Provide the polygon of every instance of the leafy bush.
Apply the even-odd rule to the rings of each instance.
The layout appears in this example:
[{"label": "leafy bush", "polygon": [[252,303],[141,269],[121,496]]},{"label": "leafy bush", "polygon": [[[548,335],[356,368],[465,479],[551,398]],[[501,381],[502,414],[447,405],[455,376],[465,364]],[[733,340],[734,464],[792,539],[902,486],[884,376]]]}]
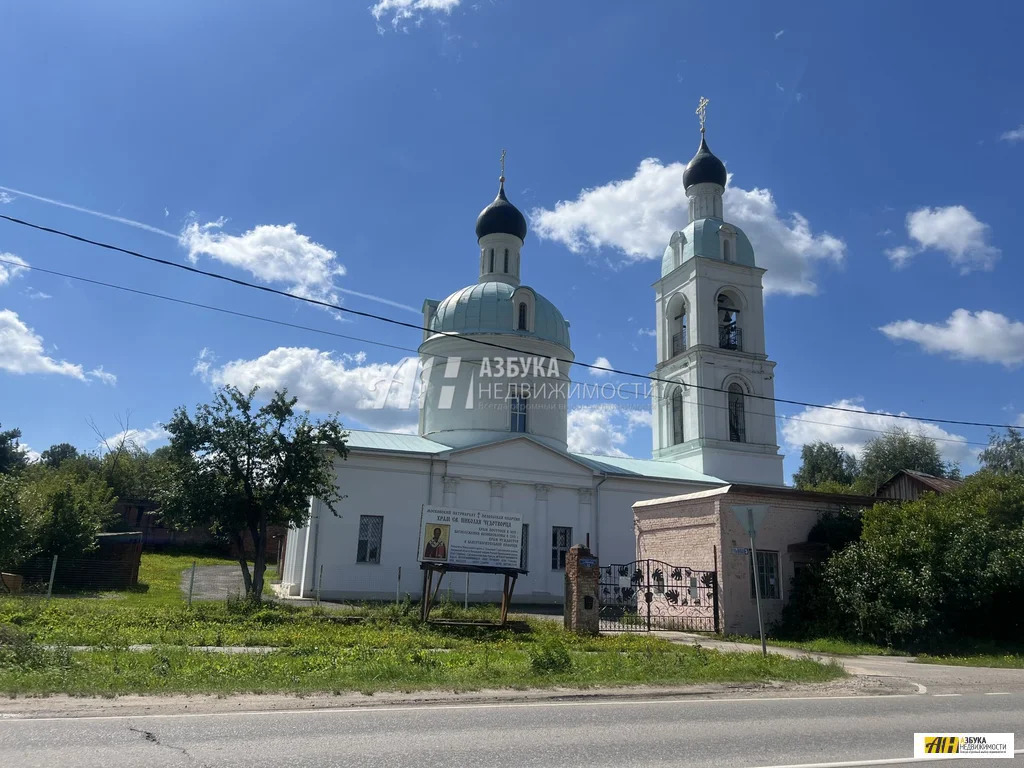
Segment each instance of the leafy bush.
[{"label": "leafy bush", "polygon": [[71,655],[66,647],[49,648],[36,642],[32,634],[10,624],[0,624],[0,669],[35,670],[58,667],[65,668],[71,665]]},{"label": "leafy bush", "polygon": [[862,539],[833,554],[825,563],[802,574],[783,619],[782,632],[791,636],[834,636],[892,646],[923,648],[951,647],[969,638],[1009,640],[1024,634],[1024,476],[981,474],[970,477],[958,490],[942,496],[927,494],[914,503],[880,504],[864,513]]},{"label": "leafy bush", "polygon": [[529,650],[531,669],[538,674],[555,674],[569,672],[573,666],[572,658],[566,646],[556,637],[546,637]]}]

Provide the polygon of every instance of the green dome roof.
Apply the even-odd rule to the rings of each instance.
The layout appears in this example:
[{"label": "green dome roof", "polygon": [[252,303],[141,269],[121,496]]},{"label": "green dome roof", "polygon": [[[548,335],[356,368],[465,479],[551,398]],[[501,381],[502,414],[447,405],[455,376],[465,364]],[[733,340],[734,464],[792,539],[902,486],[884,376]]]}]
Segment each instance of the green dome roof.
[{"label": "green dome roof", "polygon": [[[664,252],[661,274],[663,278],[679,266],[695,256],[699,256],[722,260],[722,249],[720,231],[726,224],[721,219],[705,218],[690,223],[684,229],[673,234],[670,244]],[[755,266],[754,253],[752,245],[744,232],[734,225],[728,224],[736,233],[735,243],[736,247],[732,262],[751,267]],[[680,238],[683,240],[681,257],[677,264],[675,253]]]},{"label": "green dome roof", "polygon": [[[523,286],[518,289],[509,284],[501,282],[484,282],[464,288],[452,294],[438,304],[431,320],[430,329],[436,332],[459,333],[500,333],[539,338],[559,344],[570,350],[569,325],[555,305],[529,287]],[[516,330],[513,297],[516,290],[528,291],[534,295],[534,327],[532,331]]]}]

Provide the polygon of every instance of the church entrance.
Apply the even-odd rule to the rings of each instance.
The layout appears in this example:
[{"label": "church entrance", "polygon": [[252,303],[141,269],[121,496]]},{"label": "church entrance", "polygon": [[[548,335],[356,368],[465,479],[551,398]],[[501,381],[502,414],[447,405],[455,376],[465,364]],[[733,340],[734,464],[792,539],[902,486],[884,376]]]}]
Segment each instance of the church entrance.
[{"label": "church entrance", "polygon": [[717,572],[696,570],[683,566],[671,565],[657,560],[648,559],[602,566],[599,585],[600,631],[644,631],[663,630],[719,632],[719,600]]}]

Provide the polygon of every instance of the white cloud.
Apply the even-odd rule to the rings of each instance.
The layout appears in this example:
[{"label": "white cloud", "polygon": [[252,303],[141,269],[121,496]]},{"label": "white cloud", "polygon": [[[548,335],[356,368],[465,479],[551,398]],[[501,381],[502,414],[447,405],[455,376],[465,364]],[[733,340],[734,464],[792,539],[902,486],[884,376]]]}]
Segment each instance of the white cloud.
[{"label": "white cloud", "polygon": [[218,261],[244,270],[264,282],[288,285],[291,292],[304,296],[334,303],[337,299],[333,284],[334,277],[345,275],[345,269],[337,260],[336,253],[297,232],[295,224],[279,225],[259,225],[239,236],[226,234],[222,230],[225,219],[200,225],[195,219],[188,223],[182,231],[180,241],[188,250],[189,261],[196,263],[201,255],[206,255]]},{"label": "white cloud", "polygon": [[838,407],[853,409],[854,412],[836,411],[820,407],[807,407],[793,418],[784,418],[781,429],[784,440],[792,451],[797,451],[805,444],[818,441],[824,441],[841,447],[860,458],[866,443],[897,426],[912,432],[934,439],[945,460],[961,463],[972,463],[976,461],[977,450],[969,445],[965,437],[949,432],[934,424],[915,420],[893,418],[884,411],[868,411],[856,400],[844,399],[829,404]]},{"label": "white cloud", "polygon": [[1024,124],[1022,124],[1014,129],[1004,132],[1000,137],[1001,140],[1013,143],[1024,141]]},{"label": "white cloud", "polygon": [[0,287],[19,275],[27,271],[28,263],[21,258],[12,253],[6,252],[0,253]]},{"label": "white cloud", "polygon": [[961,274],[977,269],[990,270],[1001,255],[1000,250],[988,243],[989,226],[978,219],[961,204],[939,208],[924,207],[909,213],[906,218],[907,233],[916,245],[895,247],[884,251],[895,267],[900,268],[906,266],[913,257],[927,249],[932,249],[945,253],[953,265],[960,267]]},{"label": "white cloud", "polygon": [[[540,237],[558,241],[575,253],[608,248],[620,254],[624,263],[660,259],[673,231],[682,228],[688,220],[688,202],[682,185],[683,163],[662,164],[656,157],[642,160],[632,178],[613,181],[598,187],[583,190],[575,200],[558,202],[553,209],[534,209],[531,213],[534,229]],[[766,268],[765,291],[786,294],[813,294],[818,290],[813,278],[819,263],[841,264],[845,256],[844,241],[825,233],[814,234],[806,218],[797,213],[781,217],[771,191],[766,189],[745,190],[730,184],[724,193],[725,216],[744,230],[753,244],[758,265]]]},{"label": "white cloud", "polygon": [[460,4],[461,0],[379,0],[369,9],[378,23],[378,30],[383,31],[379,23],[389,17],[392,28],[405,31],[410,23],[419,26],[422,22],[425,13],[429,12],[449,14]]},{"label": "white cloud", "polygon": [[568,415],[568,447],[571,452],[624,457],[628,455],[622,448],[631,434],[638,429],[651,429],[651,414],[649,410],[637,410],[609,404],[593,404],[570,408]]},{"label": "white cloud", "polygon": [[[599,356],[594,360],[593,365],[602,367],[603,368],[612,368],[613,366],[607,357]],[[598,370],[593,368],[589,369],[584,369],[591,375],[599,377],[607,377],[612,375],[611,371]]]},{"label": "white cloud", "polygon": [[34,289],[30,287],[26,290],[26,294],[30,299],[37,300],[44,300],[51,299],[52,295],[45,293],[45,292]]},{"label": "white cloud", "polygon": [[960,308],[954,311],[944,323],[923,323],[912,320],[903,320],[890,323],[878,329],[891,339],[911,341],[918,344],[927,352],[934,354],[947,354],[957,359],[999,363],[1009,368],[1024,363],[1024,322],[1010,320],[1004,315],[986,310],[975,312]]},{"label": "white cloud", "polygon": [[656,329],[650,328],[652,329],[640,328],[636,331],[638,335],[643,335],[652,337],[656,337],[657,334]]},{"label": "white cloud", "polygon": [[257,358],[235,360],[219,366],[209,349],[202,350],[193,372],[215,386],[230,384],[245,390],[257,385],[268,393],[285,388],[296,397],[301,408],[323,413],[340,412],[347,424],[352,419],[369,428],[413,433],[418,427],[417,395],[419,379],[416,358],[407,358],[397,363],[365,363],[365,354],[341,355],[306,347],[278,347]]},{"label": "white cloud", "polygon": [[338,260],[335,252],[298,232],[294,223],[283,225],[259,225],[240,235],[229,235],[222,231],[226,219],[200,224],[193,218],[182,230],[179,241],[188,251],[188,259],[195,264],[203,254],[223,263],[242,269],[265,283],[283,285],[288,292],[337,305],[339,293],[356,296],[406,310],[421,316],[421,311],[411,306],[385,298],[337,286],[333,280],[346,274],[345,268]]},{"label": "white cloud", "polygon": [[126,446],[132,446],[139,448],[148,449],[150,444],[165,441],[170,438],[170,433],[159,423],[154,423],[151,427],[142,429],[128,429],[106,438],[98,444],[97,448],[108,448],[114,451],[123,441]]},{"label": "white cloud", "polygon": [[85,381],[87,376],[81,365],[56,360],[44,354],[43,340],[19,318],[18,314],[10,310],[0,310],[0,369],[17,374],[25,374],[38,373],[63,375]]},{"label": "white cloud", "polygon": [[785,29],[781,29],[774,34],[774,37],[777,41],[785,33]]},{"label": "white cloud", "polygon": [[90,371],[89,370],[89,375],[95,378],[103,383],[112,386],[117,384],[117,376],[104,370],[102,365]]},{"label": "white cloud", "polygon": [[41,453],[31,448],[28,444],[21,442],[18,447],[30,463],[34,463],[39,461],[41,457]]},{"label": "white cloud", "polygon": [[4,190],[0,189],[0,204],[6,204],[12,202],[15,198]]}]

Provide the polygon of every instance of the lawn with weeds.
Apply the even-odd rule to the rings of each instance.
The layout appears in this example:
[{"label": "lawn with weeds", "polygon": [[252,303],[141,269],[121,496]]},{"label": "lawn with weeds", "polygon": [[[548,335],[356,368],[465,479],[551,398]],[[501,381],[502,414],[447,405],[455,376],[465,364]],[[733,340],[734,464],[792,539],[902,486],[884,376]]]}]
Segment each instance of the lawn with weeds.
[{"label": "lawn with weeds", "polygon": [[732,654],[696,647],[674,645],[658,638],[638,637],[577,638],[544,623],[527,634],[502,633],[484,638],[446,637],[434,630],[390,630],[348,626],[353,642],[342,646],[308,646],[287,648],[265,654],[223,654],[175,648],[158,648],[142,653],[113,648],[72,653],[45,649],[37,659],[33,651],[22,651],[22,658],[35,660],[27,664],[0,654],[0,690],[9,695],[67,693],[77,695],[274,692],[410,691],[436,689],[459,691],[497,688],[574,687],[782,681],[821,682],[845,676],[841,667],[774,655]]},{"label": "lawn with weeds", "polygon": [[[495,621],[498,609],[490,605],[469,608],[442,600],[431,616],[455,623],[419,624],[417,606],[409,602],[322,608],[252,603],[243,599],[185,604],[180,589],[181,574],[192,566],[192,557],[145,554],[139,578],[148,588],[96,598],[0,598],[0,690],[8,695],[57,693],[110,695],[136,693],[310,692],[555,687],[571,687],[773,681],[820,682],[845,675],[837,665],[824,665],[808,660],[719,651],[677,645],[649,636],[579,637],[565,632],[555,621],[532,620],[507,628],[456,623],[469,620]],[[185,646],[258,646],[275,646],[270,653],[225,654],[191,649]],[[128,650],[132,644],[154,644],[156,648],[141,652]],[[94,646],[89,650],[68,650],[77,645]],[[200,564],[225,564],[208,557]]]},{"label": "lawn with weeds", "polygon": [[[785,640],[768,637],[766,642],[770,645],[806,650],[810,652],[843,655],[873,655],[904,656],[911,655],[902,650],[875,645],[870,643],[849,641],[837,638],[818,638],[803,640]],[[728,635],[721,638],[728,641],[760,645],[760,637],[737,635]]]}]

